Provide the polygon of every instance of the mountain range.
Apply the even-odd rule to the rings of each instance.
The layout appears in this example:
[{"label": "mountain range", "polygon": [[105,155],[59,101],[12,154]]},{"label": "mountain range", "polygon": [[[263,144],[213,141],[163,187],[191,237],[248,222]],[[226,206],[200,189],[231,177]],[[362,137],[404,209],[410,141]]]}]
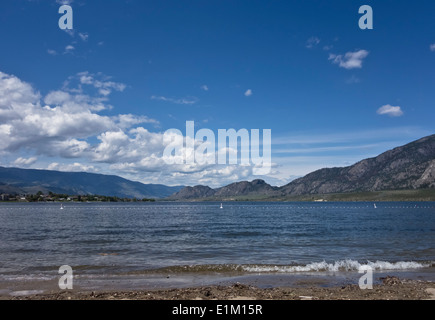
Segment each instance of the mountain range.
[{"label": "mountain range", "polygon": [[46,193],[50,191],[56,193],[74,195],[90,195],[113,196],[124,198],[165,198],[178,191],[184,186],[178,186],[172,187],[159,184],[145,184],[138,182],[128,180],[117,176],[80,172],[64,172],[45,170],[10,168],[0,167],[0,193],[13,194],[35,194],[39,191]]},{"label": "mountain range", "polygon": [[80,172],[61,172],[57,171],[0,167],[0,193],[13,194],[34,194],[40,191],[46,193],[50,192],[74,195],[92,195],[114,196],[122,198],[152,198],[183,201],[202,200],[249,200],[262,199],[267,200],[304,199],[311,195],[321,196],[337,194],[414,190],[429,190],[430,200],[435,196],[435,135],[431,135],[410,143],[385,152],[376,157],[362,160],[353,165],[346,167],[320,169],[280,187],[268,185],[264,180],[245,181],[237,182],[218,188],[200,185],[192,187],[177,186],[173,187],[157,184],[145,184],[125,179],[117,176]]},{"label": "mountain range", "polygon": [[219,200],[244,198],[249,199],[261,198],[268,199],[292,197],[307,195],[319,195],[386,191],[397,190],[415,190],[435,188],[435,135],[431,135],[397,148],[387,151],[376,157],[363,160],[353,165],[346,167],[320,169],[280,187],[274,187],[261,180],[237,182],[226,186],[214,189],[206,186],[185,187],[168,199],[177,200],[198,200],[202,199]]}]

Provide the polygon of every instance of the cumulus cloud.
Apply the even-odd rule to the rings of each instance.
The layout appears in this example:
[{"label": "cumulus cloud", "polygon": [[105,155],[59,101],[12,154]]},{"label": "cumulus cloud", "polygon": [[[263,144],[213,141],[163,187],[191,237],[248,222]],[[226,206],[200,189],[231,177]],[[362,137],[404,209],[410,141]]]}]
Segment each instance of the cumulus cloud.
[{"label": "cumulus cloud", "polygon": [[200,88],[205,91],[208,91],[209,89],[207,85],[202,85]]},{"label": "cumulus cloud", "polygon": [[[47,169],[66,171],[96,171],[118,175],[147,183],[157,182],[171,185],[176,184],[202,183],[216,186],[217,181],[222,184],[252,177],[254,166],[226,165],[218,165],[213,161],[190,164],[185,163],[170,165],[164,157],[164,149],[171,141],[167,140],[162,132],[152,132],[143,127],[146,123],[157,127],[159,122],[144,115],[138,116],[131,114],[100,115],[100,111],[108,109],[108,97],[98,90],[102,88],[121,91],[125,86],[103,75],[84,72],[68,78],[61,89],[50,91],[44,96],[29,84],[12,75],[0,72],[0,154],[9,157],[14,157],[13,164],[22,167],[32,166],[36,161],[50,163]],[[182,157],[193,153],[193,148],[184,148]],[[86,94],[88,90],[96,91],[96,96]],[[190,139],[180,135],[182,142]],[[29,158],[28,154],[35,155]]]},{"label": "cumulus cloud", "polygon": [[381,107],[377,110],[377,113],[380,115],[388,115],[392,117],[399,117],[403,115],[403,111],[402,111],[400,106],[392,106],[388,104]]},{"label": "cumulus cloud", "polygon": [[251,89],[249,89],[245,91],[244,95],[247,97],[251,96],[253,93]]},{"label": "cumulus cloud", "polygon": [[[103,132],[129,128],[136,124],[143,123],[155,123],[152,119],[142,116],[136,118],[132,115],[120,115],[112,117],[99,115],[97,112],[107,108],[102,99],[89,96],[82,92],[74,93],[63,90],[50,91],[44,98],[27,83],[14,76],[0,72],[0,133],[2,137],[0,144],[0,150],[12,152],[22,149],[31,149],[38,153],[52,156],[59,155],[63,157],[79,157],[92,149],[85,140],[90,137],[95,137]],[[108,87],[113,88],[112,83]]]},{"label": "cumulus cloud", "polygon": [[351,52],[347,52],[344,56],[342,55],[329,54],[329,60],[343,68],[348,69],[362,68],[363,59],[365,59],[369,54],[369,52],[365,50],[358,50],[360,51]]}]

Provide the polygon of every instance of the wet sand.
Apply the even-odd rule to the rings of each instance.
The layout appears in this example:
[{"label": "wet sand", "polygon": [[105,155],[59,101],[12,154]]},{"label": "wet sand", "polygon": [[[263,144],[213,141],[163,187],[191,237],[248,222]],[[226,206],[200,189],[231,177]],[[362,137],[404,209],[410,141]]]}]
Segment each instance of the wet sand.
[{"label": "wet sand", "polygon": [[255,286],[238,283],[227,285],[217,285],[182,288],[139,290],[129,290],[85,291],[79,290],[50,292],[29,294],[24,293],[13,296],[9,295],[0,295],[0,299],[5,300],[435,300],[435,283],[428,281],[400,279],[394,276],[388,276],[380,279],[380,283],[374,285],[372,289],[361,290],[358,285],[350,284],[342,286],[324,287],[317,285],[310,285],[295,287],[260,288]]}]

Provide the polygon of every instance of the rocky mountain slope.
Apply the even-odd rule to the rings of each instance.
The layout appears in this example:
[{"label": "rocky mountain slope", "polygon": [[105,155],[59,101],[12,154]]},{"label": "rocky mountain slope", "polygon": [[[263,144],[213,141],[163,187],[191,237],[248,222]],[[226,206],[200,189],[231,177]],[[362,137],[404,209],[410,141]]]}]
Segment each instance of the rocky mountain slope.
[{"label": "rocky mountain slope", "polygon": [[431,135],[397,148],[387,151],[376,157],[363,160],[351,166],[339,168],[326,168],[315,171],[301,178],[295,180],[281,187],[274,187],[261,180],[239,182],[215,189],[205,186],[186,187],[168,198],[174,200],[211,198],[218,199],[245,196],[284,197],[290,195],[323,194],[358,192],[390,190],[405,190],[435,188],[435,135]]}]

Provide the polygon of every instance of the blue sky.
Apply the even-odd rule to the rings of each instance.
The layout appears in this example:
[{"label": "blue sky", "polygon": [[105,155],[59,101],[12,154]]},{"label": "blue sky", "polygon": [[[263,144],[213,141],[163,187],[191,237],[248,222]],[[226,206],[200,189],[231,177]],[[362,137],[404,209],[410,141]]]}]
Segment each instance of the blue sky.
[{"label": "blue sky", "polygon": [[[108,173],[147,183],[221,186],[235,181],[261,178],[274,185],[282,185],[294,178],[324,167],[345,166],[430,134],[434,134],[435,68],[435,3],[431,1],[357,1],[351,0],[265,1],[163,1],[5,0],[0,2],[0,28],[1,32],[0,75],[0,166]],[[265,176],[254,176],[250,167],[237,165],[181,166],[168,165],[162,162],[162,134],[172,127],[185,132],[185,122],[194,120],[196,129],[207,128],[217,133],[217,129],[272,129],[272,172]],[[67,32],[58,28],[59,8],[64,2],[73,8],[73,30]],[[360,5],[371,5],[374,13],[374,30],[361,30],[358,25]]]}]

